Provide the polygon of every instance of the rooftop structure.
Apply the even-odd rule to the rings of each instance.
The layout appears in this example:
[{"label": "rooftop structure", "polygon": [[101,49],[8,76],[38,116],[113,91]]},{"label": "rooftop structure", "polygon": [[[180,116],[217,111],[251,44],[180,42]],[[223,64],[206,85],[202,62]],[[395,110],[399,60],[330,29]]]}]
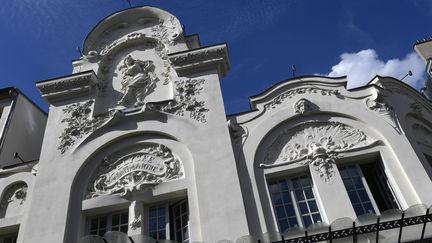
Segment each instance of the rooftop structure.
[{"label": "rooftop structure", "polygon": [[[88,243],[194,242],[302,242],[336,241],[347,242],[405,242],[432,237],[430,206],[432,202],[432,105],[427,88],[424,96],[396,78],[377,76],[364,87],[348,90],[346,77],[302,76],[283,81],[250,98],[251,110],[229,116],[225,113],[220,81],[230,69],[227,44],[202,47],[197,35],[186,36],[179,20],[167,11],[151,7],[137,7],[115,13],[99,22],[85,39],[82,58],[73,61],[73,74],[38,82],[36,86],[49,105],[48,118],[23,97],[21,106],[15,89],[0,90],[0,101],[6,100],[0,122],[10,130],[2,129],[2,149],[0,153],[0,242]],[[414,46],[425,60],[430,60],[431,46],[423,41]],[[13,103],[21,118],[8,118]]]}]

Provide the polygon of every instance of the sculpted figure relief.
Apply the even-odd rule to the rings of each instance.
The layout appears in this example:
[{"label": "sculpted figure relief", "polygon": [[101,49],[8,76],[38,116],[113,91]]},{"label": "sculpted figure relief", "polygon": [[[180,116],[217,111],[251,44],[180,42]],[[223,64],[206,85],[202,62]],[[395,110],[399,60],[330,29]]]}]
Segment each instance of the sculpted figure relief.
[{"label": "sculpted figure relief", "polygon": [[295,113],[302,114],[315,110],[316,110],[316,108],[312,102],[306,99],[303,98],[299,100],[294,104],[294,107]]},{"label": "sculpted figure relief", "polygon": [[145,105],[147,96],[152,93],[156,86],[155,82],[159,81],[154,72],[155,67],[152,61],[146,61],[136,60],[129,55],[123,61],[124,65],[122,65],[118,70],[122,70],[123,78],[121,90],[123,94],[117,103],[119,105],[123,106],[128,107],[132,106],[137,107]]}]

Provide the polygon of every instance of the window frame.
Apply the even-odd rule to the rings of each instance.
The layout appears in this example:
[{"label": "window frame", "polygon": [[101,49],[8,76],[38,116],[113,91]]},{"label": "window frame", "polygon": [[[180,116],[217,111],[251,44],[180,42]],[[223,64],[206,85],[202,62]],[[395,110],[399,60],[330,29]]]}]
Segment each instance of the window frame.
[{"label": "window frame", "polygon": [[[395,191],[392,186],[392,184],[385,171],[385,168],[382,159],[379,157],[375,159],[375,160],[367,162],[363,162],[359,163],[357,162],[337,165],[337,168],[340,174],[341,169],[343,169],[349,167],[354,166],[357,172],[361,179],[364,188],[369,198],[370,203],[371,203],[376,215],[381,215],[381,211],[378,206],[375,198],[372,193],[372,192],[361,167],[363,165],[376,163],[380,163],[381,172],[386,176],[386,182],[390,192],[395,201],[398,206],[399,209],[402,208],[402,205],[399,198],[398,199],[397,194]],[[343,181],[342,174],[341,176],[342,182],[347,193],[348,193],[344,182]],[[352,202],[350,197],[350,201],[351,205],[355,213],[355,210]],[[359,217],[360,215],[355,214]]]},{"label": "window frame", "polygon": [[[317,208],[317,212],[318,212],[321,219],[315,223],[312,218],[312,224],[319,222],[324,222],[323,214],[323,210],[319,201],[319,197],[315,191],[315,187],[311,177],[309,173],[303,173],[299,174],[294,174],[275,177],[269,178],[266,179],[267,187],[268,197],[275,225],[277,229],[282,232],[287,230],[291,228],[300,227],[305,227],[305,223],[300,209],[299,202],[295,190],[293,183],[293,179],[298,178],[306,177],[308,179]],[[289,193],[292,204],[297,222],[297,226],[290,226],[282,231],[281,231],[281,227],[279,223],[279,219],[276,211],[276,207],[273,202],[272,192],[270,188],[271,183],[279,182],[283,180],[286,181],[288,188]],[[312,217],[313,212],[310,211],[309,203],[306,203],[308,210],[309,217],[313,218]],[[301,201],[310,201],[308,199],[300,200]],[[302,192],[304,193],[303,185],[302,187]],[[282,191],[277,191],[280,193]]]},{"label": "window frame", "polygon": [[[187,198],[178,200],[172,200],[165,202],[149,204],[150,205],[144,205],[145,217],[144,230],[148,236],[153,237],[150,233],[150,209],[156,207],[163,207],[165,211],[165,239],[159,239],[162,240],[170,240],[177,241],[176,236],[176,230],[175,219],[174,206],[179,205],[182,203],[186,203],[187,219],[188,236],[187,240],[182,240],[181,242],[190,242],[190,216],[189,203]],[[154,240],[159,240],[158,238]],[[183,215],[185,214],[180,214]],[[183,232],[182,235],[183,237]]]},{"label": "window frame", "polygon": [[[168,201],[163,203],[158,203],[146,205],[144,205],[145,217],[144,228],[147,235],[153,238],[153,237],[150,233],[150,209],[157,207],[155,208],[163,207],[165,211],[164,213],[165,215],[165,235],[166,240],[170,239],[170,224],[169,205]],[[159,236],[158,239],[155,238],[155,240],[165,240],[165,239],[159,239]]]},{"label": "window frame", "polygon": [[[106,225],[105,229],[106,229],[104,234],[109,231],[115,231],[124,232],[120,230],[123,225],[124,227],[124,222],[122,225],[121,220],[121,215],[123,214],[127,214],[128,220],[126,224],[127,227],[129,227],[129,211],[127,210],[121,210],[119,211],[109,212],[101,214],[99,214],[88,216],[86,218],[85,235],[95,235],[91,233],[92,231],[91,223],[92,225],[92,220],[97,219],[98,219],[98,224],[97,235],[104,236],[99,234],[99,230],[100,228],[99,223],[99,219],[103,217],[106,217]],[[114,226],[119,228],[119,230],[113,230],[113,224],[112,226],[113,220],[113,216],[116,216],[114,215],[118,215],[120,216],[119,221],[119,225]],[[127,233],[128,229],[127,231],[123,233]]]}]

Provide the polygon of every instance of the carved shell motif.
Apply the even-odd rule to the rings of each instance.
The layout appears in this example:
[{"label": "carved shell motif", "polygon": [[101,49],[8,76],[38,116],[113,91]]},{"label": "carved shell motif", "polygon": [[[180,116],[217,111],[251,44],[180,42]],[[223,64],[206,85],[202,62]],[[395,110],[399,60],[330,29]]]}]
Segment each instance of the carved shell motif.
[{"label": "carved shell motif", "polygon": [[327,182],[332,174],[332,165],[339,154],[343,152],[347,152],[371,146],[377,142],[369,137],[363,132],[359,130],[338,122],[308,122],[284,131],[267,147],[263,163],[259,166],[264,167],[272,167],[299,162],[303,164],[311,164],[315,166],[323,179]]}]

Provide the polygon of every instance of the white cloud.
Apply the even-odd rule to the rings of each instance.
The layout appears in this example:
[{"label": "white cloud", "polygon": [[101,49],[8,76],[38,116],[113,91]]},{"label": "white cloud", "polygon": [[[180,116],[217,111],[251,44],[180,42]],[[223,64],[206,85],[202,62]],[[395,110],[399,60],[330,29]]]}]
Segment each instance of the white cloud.
[{"label": "white cloud", "polygon": [[424,75],[425,65],[418,55],[414,53],[411,53],[407,55],[402,59],[381,60],[375,50],[371,49],[367,49],[354,53],[344,53],[340,56],[342,61],[332,67],[331,72],[326,75],[334,77],[347,75],[348,81],[348,87],[351,88],[362,86],[371,80],[375,75],[390,76],[399,79],[404,77],[410,69],[414,75],[406,77],[403,81],[415,88],[418,88],[422,86],[424,79]]}]

